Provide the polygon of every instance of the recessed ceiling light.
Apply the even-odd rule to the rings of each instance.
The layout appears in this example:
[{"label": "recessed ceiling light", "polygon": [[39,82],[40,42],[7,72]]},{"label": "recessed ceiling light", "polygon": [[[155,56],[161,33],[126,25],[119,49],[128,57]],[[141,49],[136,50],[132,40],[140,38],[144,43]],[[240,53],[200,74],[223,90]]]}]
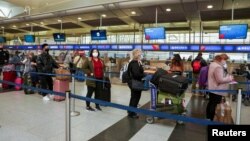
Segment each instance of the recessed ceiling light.
[{"label": "recessed ceiling light", "polygon": [[45,23],[41,22],[39,23],[42,25]]},{"label": "recessed ceiling light", "polygon": [[29,26],[29,24],[26,24],[26,26]]},{"label": "recessed ceiling light", "polygon": [[16,28],[16,25],[11,26],[14,28]]},{"label": "recessed ceiling light", "polygon": [[58,22],[62,22],[63,21],[59,19]]},{"label": "recessed ceiling light", "polygon": [[106,18],[104,17],[108,16],[106,14],[102,14],[102,17]]},{"label": "recessed ceiling light", "polygon": [[137,13],[135,11],[131,11],[131,14],[134,15]]},{"label": "recessed ceiling light", "polygon": [[208,5],[207,7],[208,9],[212,9],[213,7],[213,5]]},{"label": "recessed ceiling light", "polygon": [[78,17],[78,20],[82,20],[82,18],[80,17]]},{"label": "recessed ceiling light", "polygon": [[4,29],[4,26],[1,26],[2,29]]},{"label": "recessed ceiling light", "polygon": [[172,10],[169,8],[167,8],[166,11],[169,12]]}]

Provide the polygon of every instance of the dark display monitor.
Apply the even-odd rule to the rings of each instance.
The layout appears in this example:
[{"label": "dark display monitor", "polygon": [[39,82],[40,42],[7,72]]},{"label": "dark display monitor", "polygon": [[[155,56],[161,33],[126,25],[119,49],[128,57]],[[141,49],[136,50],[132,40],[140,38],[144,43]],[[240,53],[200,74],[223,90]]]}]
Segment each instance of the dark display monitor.
[{"label": "dark display monitor", "polygon": [[6,37],[0,36],[0,43],[6,43]]},{"label": "dark display monitor", "polygon": [[65,33],[53,33],[53,37],[55,42],[65,42],[66,38],[66,37]]},{"label": "dark display monitor", "polygon": [[107,30],[91,30],[91,40],[107,40],[106,31]]},{"label": "dark display monitor", "polygon": [[35,42],[35,36],[33,35],[24,35],[24,41],[28,43],[32,43]]},{"label": "dark display monitor", "polygon": [[233,24],[229,25],[220,25],[219,32],[219,39],[246,39],[247,37],[248,28],[248,24]]},{"label": "dark display monitor", "polygon": [[145,31],[145,39],[148,40],[164,39],[166,38],[165,35],[165,28],[163,27],[157,27],[155,28],[145,28],[144,33]]}]

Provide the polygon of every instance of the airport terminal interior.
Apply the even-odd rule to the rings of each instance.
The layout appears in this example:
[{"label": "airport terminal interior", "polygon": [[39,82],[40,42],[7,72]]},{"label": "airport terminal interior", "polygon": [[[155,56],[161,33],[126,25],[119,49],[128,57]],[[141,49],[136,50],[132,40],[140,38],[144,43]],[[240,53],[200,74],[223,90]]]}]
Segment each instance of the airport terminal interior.
[{"label": "airport terminal interior", "polygon": [[[207,124],[225,124],[250,125],[250,88],[249,84],[250,74],[250,34],[248,30],[250,22],[250,0],[0,0],[0,67],[1,71],[0,80],[0,141],[124,141],[204,141],[208,140]],[[24,73],[26,65],[24,61],[31,54],[38,57],[41,53],[42,47],[44,43],[48,44],[49,54],[61,68],[67,69],[66,57],[70,55],[80,55],[77,60],[72,57],[77,64],[81,58],[86,59],[90,58],[92,49],[99,49],[99,57],[103,60],[105,68],[104,76],[110,80],[110,100],[99,101],[101,110],[95,107],[95,97],[93,93],[91,104],[95,111],[86,108],[87,80],[94,79],[84,74],[78,77],[73,72],[69,73],[70,79],[60,81],[64,83],[57,83],[59,77],[49,73],[53,80],[53,91],[49,91],[48,100],[40,94],[46,89],[41,89],[41,79],[31,89],[25,88],[32,79],[32,74],[43,75],[36,72],[28,72]],[[171,99],[162,97],[161,86],[155,88],[152,81],[148,82],[146,87],[142,92],[141,97],[136,108],[129,107],[131,92],[127,83],[122,82],[122,75],[134,49],[139,49],[143,52],[141,56],[145,74],[153,76],[158,68],[170,72],[172,60],[178,53],[183,63],[183,73],[179,76],[188,80],[188,84],[181,96],[181,106],[185,108],[184,112],[172,112],[174,106]],[[225,96],[226,103],[230,108],[229,121],[209,121],[206,116],[206,110],[209,99],[207,91],[192,90],[193,73],[192,62],[200,53],[208,65],[214,58],[223,53],[228,55],[226,72],[234,77],[234,83],[230,83],[225,91],[229,95]],[[64,96],[57,96],[57,92],[65,93],[69,89],[73,95],[70,99],[70,108]],[[127,112],[132,109],[139,115],[131,118]],[[14,74],[13,81],[7,80],[7,74]],[[79,71],[83,72],[84,60]],[[20,59],[18,63],[14,62],[16,56]],[[178,94],[166,94],[174,97]],[[156,98],[152,95],[156,91]],[[161,108],[154,108],[155,104]],[[96,81],[105,82],[101,80]]]}]

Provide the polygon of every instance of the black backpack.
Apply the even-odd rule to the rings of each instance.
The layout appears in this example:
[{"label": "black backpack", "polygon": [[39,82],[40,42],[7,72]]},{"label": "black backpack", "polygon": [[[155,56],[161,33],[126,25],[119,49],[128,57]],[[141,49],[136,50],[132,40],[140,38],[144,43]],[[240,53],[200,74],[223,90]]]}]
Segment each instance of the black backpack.
[{"label": "black backpack", "polygon": [[157,70],[152,77],[151,81],[150,82],[157,86],[159,85],[159,80],[161,76],[167,73],[166,70],[165,70],[161,68],[157,69]]}]

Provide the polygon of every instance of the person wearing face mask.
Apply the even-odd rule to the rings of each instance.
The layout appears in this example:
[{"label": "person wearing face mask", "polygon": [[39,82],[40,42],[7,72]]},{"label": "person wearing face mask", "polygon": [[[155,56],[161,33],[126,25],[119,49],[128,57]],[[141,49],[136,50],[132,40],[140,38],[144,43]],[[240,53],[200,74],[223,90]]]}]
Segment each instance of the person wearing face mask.
[{"label": "person wearing face mask", "polygon": [[[225,66],[226,62],[229,58],[226,54],[223,54],[215,56],[214,61],[210,64],[208,72],[208,90],[228,90],[229,86],[229,83],[233,81],[233,76],[228,74],[225,75],[224,64]],[[206,117],[211,120],[213,120],[214,119],[215,111],[217,104],[221,103],[222,99],[222,97],[227,95],[227,93],[223,92],[215,92],[211,91],[210,93],[209,91],[209,101],[207,105],[206,112]]]},{"label": "person wearing face mask", "polygon": [[[46,73],[51,74],[54,68],[59,68],[59,66],[49,53],[49,48],[48,44],[43,44],[42,47],[42,53],[39,55],[38,55],[36,63],[38,72],[41,73]],[[51,75],[39,74],[40,84],[42,89],[46,89],[53,90],[53,82],[52,77]],[[42,92],[43,100],[47,101],[50,100],[49,94]]]},{"label": "person wearing face mask", "polygon": [[[128,66],[128,73],[131,79],[128,83],[129,89],[130,87],[131,95],[129,105],[129,106],[133,107],[137,107],[137,106],[139,103],[141,96],[141,92],[143,91],[139,91],[132,88],[132,79],[139,80],[137,81],[142,81],[142,80],[146,75],[144,74],[144,70],[142,65],[141,58],[142,51],[139,49],[134,49],[132,52],[131,56],[131,60]],[[138,115],[134,112],[128,111],[128,117],[131,118],[138,118]]]},{"label": "person wearing face mask", "polygon": [[[103,84],[103,82],[100,82],[102,81],[104,76],[105,66],[103,60],[100,59],[99,56],[100,55],[99,50],[95,49],[92,49],[90,52],[90,56],[88,60],[87,58],[83,65],[83,67],[82,67],[85,74],[87,74],[87,76],[96,79],[101,81],[97,81],[96,81],[88,79],[86,81],[87,88],[87,92],[86,97],[91,98],[94,92],[95,92],[95,99],[99,99],[99,95],[100,96]],[[88,101],[86,101],[86,110],[91,111],[95,111],[95,109],[94,109],[90,106],[90,102]],[[96,110],[102,111],[100,110],[102,110],[99,105],[100,104],[96,104]]]}]

